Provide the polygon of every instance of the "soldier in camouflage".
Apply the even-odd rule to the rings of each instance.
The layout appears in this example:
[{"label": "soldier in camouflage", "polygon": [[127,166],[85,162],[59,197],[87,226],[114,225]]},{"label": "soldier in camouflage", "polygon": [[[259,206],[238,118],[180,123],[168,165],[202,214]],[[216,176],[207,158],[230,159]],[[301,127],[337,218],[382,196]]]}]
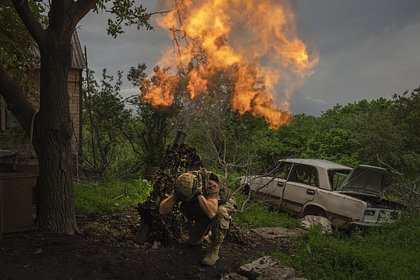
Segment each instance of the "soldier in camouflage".
[{"label": "soldier in camouflage", "polygon": [[211,233],[210,237],[212,242],[208,253],[202,261],[202,265],[213,266],[219,258],[219,250],[229,228],[231,215],[235,210],[235,202],[233,197],[231,197],[227,189],[221,185],[217,176],[213,173],[208,172],[204,170],[187,172],[178,176],[175,182],[174,193],[163,199],[159,206],[159,213],[163,215],[170,213],[176,204],[180,202],[180,209],[189,221],[189,243],[193,245],[199,244],[207,234]]}]

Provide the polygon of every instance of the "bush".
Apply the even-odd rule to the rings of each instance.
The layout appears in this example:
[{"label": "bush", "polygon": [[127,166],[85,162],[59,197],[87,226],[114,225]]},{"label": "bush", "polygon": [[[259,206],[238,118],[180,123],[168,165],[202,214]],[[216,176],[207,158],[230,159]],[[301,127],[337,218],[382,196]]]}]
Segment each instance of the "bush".
[{"label": "bush", "polygon": [[417,248],[420,248],[420,216],[404,219],[397,223],[377,229],[372,229],[367,232],[354,232],[350,235],[326,236],[322,235],[319,230],[314,229],[309,231],[306,235],[293,239],[291,252],[285,254],[278,252],[277,256],[283,265],[291,265],[304,277],[311,279],[416,279],[420,273],[420,252]]},{"label": "bush", "polygon": [[122,181],[114,180],[110,181],[78,182],[75,185],[75,191],[76,213],[81,214],[99,213],[104,214],[120,211],[136,207],[137,205],[145,200],[149,194],[152,188],[148,180],[138,179],[127,181]]}]

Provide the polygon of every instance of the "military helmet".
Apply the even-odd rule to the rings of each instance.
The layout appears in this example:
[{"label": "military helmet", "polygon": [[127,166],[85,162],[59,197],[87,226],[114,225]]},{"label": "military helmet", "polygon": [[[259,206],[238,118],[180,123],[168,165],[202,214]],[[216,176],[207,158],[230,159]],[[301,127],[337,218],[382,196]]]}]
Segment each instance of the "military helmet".
[{"label": "military helmet", "polygon": [[178,176],[175,182],[175,193],[181,201],[188,201],[192,198],[193,198],[197,190],[198,182],[197,176],[189,172],[185,172]]}]

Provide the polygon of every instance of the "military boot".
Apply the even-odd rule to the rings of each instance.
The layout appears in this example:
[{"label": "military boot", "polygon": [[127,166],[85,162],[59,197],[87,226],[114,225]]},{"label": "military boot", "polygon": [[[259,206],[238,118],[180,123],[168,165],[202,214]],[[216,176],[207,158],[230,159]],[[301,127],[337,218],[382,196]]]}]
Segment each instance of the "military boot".
[{"label": "military boot", "polygon": [[212,266],[216,263],[219,258],[219,251],[221,244],[212,244],[211,248],[209,252],[202,261],[202,265],[208,266]]},{"label": "military boot", "polygon": [[208,266],[212,266],[216,263],[219,258],[219,251],[220,247],[224,240],[227,233],[227,229],[229,228],[229,216],[225,208],[226,207],[219,207],[217,214],[213,221],[211,228],[211,236],[212,242],[210,250],[203,260],[202,259],[202,264]]}]

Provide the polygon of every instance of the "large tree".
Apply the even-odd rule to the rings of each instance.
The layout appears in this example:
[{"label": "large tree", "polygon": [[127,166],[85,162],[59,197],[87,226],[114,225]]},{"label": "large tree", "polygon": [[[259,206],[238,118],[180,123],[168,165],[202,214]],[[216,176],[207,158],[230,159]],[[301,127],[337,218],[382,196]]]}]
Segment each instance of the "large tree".
[{"label": "large tree", "polygon": [[149,15],[141,5],[136,8],[134,0],[51,0],[41,3],[48,13],[46,24],[41,23],[31,7],[32,3],[27,0],[6,0],[7,4],[12,4],[25,28],[36,43],[40,53],[40,86],[39,109],[38,113],[30,101],[21,81],[17,79],[8,63],[4,61],[4,57],[0,57],[0,93],[5,100],[9,108],[28,135],[33,134],[33,144],[39,161],[39,227],[42,231],[68,233],[72,234],[77,231],[75,215],[73,192],[71,142],[72,129],[69,108],[68,81],[68,74],[71,64],[72,50],[71,39],[78,23],[90,10],[105,11],[115,14],[113,18],[108,21],[108,33],[114,36],[122,32],[121,25],[135,24],[139,29],[142,25],[151,28],[148,23]]}]

